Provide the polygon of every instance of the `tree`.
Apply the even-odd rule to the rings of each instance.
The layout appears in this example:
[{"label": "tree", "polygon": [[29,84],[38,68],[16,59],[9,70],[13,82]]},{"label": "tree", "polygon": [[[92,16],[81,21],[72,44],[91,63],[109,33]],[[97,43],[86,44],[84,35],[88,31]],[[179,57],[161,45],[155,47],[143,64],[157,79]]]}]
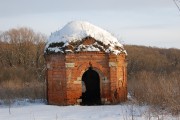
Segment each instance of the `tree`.
[{"label": "tree", "polygon": [[173,0],[173,1],[177,7],[180,12],[180,0]]},{"label": "tree", "polygon": [[29,67],[34,67],[38,68],[43,61],[39,58],[42,58],[43,56],[43,51],[46,38],[46,36],[40,33],[35,33],[32,29],[24,27],[20,28],[10,29],[9,31],[3,32],[0,36],[1,43],[0,56],[2,58],[1,60],[1,64],[7,65],[12,67],[13,66],[23,66],[24,68]]}]

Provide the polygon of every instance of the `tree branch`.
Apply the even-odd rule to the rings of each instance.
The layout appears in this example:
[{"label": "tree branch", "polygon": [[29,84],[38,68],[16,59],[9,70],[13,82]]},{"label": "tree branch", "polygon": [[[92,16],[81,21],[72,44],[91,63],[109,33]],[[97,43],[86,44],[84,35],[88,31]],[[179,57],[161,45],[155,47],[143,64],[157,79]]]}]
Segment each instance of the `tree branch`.
[{"label": "tree branch", "polygon": [[[173,0],[179,11],[180,11],[180,5],[179,7],[177,3],[176,0]],[[180,2],[179,0],[178,2]]]}]

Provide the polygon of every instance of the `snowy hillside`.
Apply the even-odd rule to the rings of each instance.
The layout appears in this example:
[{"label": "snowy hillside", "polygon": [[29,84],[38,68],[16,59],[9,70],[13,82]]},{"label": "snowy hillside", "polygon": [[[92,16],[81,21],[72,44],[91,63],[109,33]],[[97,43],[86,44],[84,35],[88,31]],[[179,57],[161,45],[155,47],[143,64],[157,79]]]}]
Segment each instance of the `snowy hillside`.
[{"label": "snowy hillside", "polygon": [[[113,35],[106,31],[98,27],[87,22],[81,21],[72,21],[63,27],[62,29],[55,32],[51,34],[51,35],[49,38],[45,48],[45,53],[51,52],[58,53],[72,52],[87,51],[102,51],[107,53],[111,53],[118,54],[123,52],[126,53],[123,47]],[[92,44],[88,45],[83,45],[81,41],[88,37],[96,40],[97,41]],[[70,50],[64,49],[68,46],[72,47],[71,48]]]}]

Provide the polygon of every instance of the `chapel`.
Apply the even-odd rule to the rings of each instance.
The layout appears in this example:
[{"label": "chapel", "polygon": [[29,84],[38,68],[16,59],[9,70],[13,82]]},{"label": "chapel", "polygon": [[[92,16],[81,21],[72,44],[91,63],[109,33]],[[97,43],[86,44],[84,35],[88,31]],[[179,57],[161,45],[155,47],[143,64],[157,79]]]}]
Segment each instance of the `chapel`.
[{"label": "chapel", "polygon": [[105,30],[90,23],[85,21],[72,21],[67,24],[61,29],[56,31],[51,34],[46,44],[44,54],[46,62],[47,97],[48,104],[59,105],[72,105],[76,104],[85,105],[95,105],[112,104],[116,104],[127,100],[127,63],[126,58],[127,54],[122,44],[110,33]]}]

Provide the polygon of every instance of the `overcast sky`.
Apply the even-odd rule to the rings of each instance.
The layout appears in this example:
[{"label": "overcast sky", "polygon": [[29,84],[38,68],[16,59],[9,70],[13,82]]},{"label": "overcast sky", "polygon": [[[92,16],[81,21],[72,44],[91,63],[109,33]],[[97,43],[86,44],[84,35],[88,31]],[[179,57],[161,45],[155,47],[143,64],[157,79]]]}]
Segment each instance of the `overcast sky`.
[{"label": "overcast sky", "polygon": [[123,44],[133,44],[140,45],[153,46],[167,48],[180,48],[180,12],[175,5],[172,0],[0,0],[0,31],[5,31],[12,28],[21,27],[29,27],[38,32],[44,33],[49,37],[50,33],[62,28],[65,24],[71,21],[76,20],[80,20],[87,21],[104,29],[112,33],[121,40]]}]

